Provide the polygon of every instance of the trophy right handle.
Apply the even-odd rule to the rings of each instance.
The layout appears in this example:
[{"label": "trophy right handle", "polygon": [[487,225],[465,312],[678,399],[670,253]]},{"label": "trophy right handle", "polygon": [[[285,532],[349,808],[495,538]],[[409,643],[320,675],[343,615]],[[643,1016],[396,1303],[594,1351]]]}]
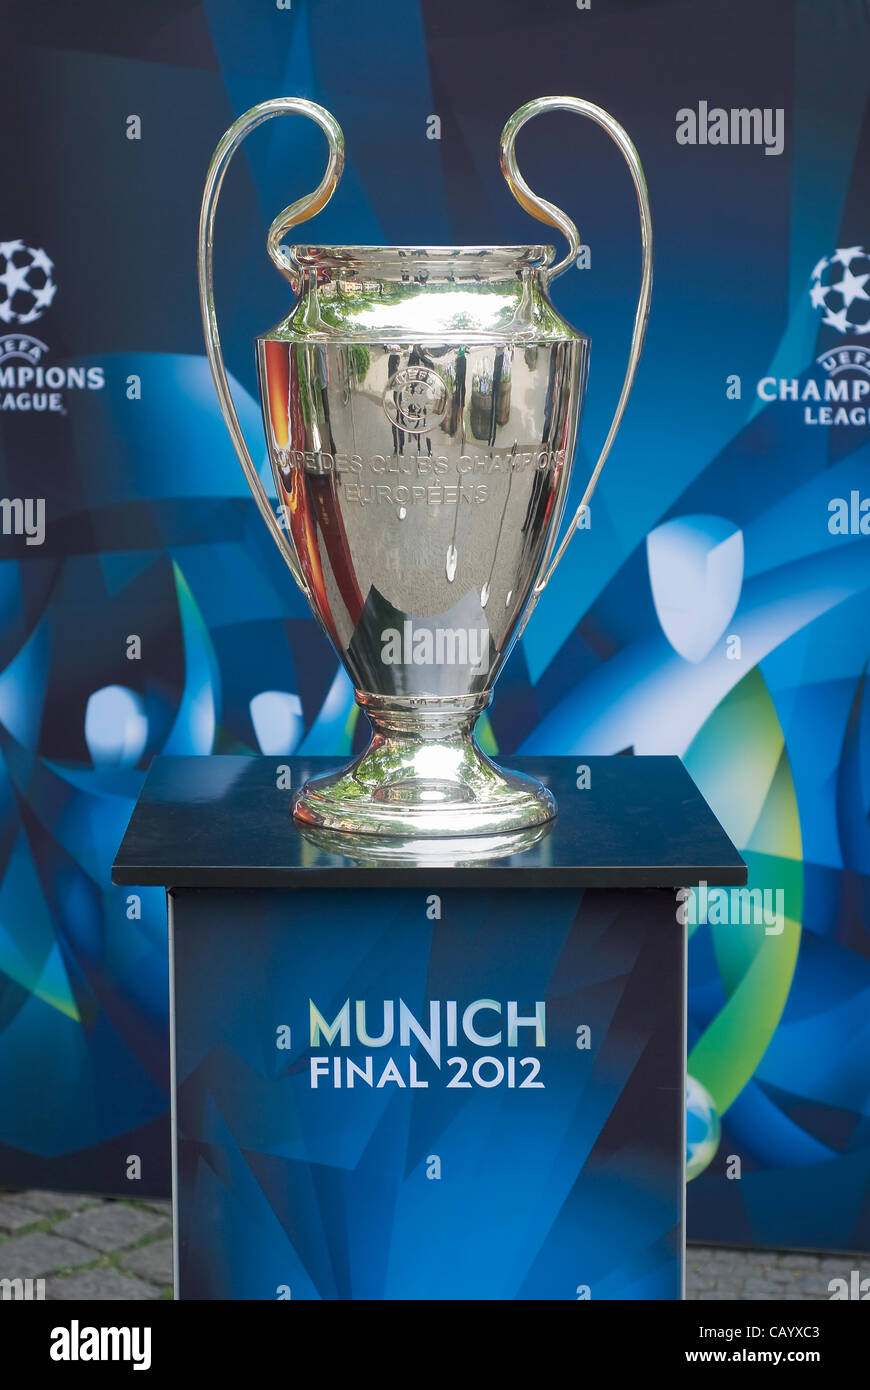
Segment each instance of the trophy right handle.
[{"label": "trophy right handle", "polygon": [[273,509],[245,440],[232,397],[222,353],[214,300],[213,267],[214,220],[221,187],[231,158],[245,137],[259,125],[277,115],[294,113],[303,114],[318,124],[327,136],[329,155],[326,171],[317,189],[289,206],[274,222],[268,234],[267,249],[274,263],[286,275],[294,289],[298,289],[298,270],[280,244],[281,238],[290,227],[314,215],[329,201],[342,173],[344,161],[344,141],[341,129],[332,115],[321,106],[301,98],[278,98],[258,104],[238,118],[221,139],[214,153],[205,182],[199,226],[198,253],[198,275],[200,302],[207,355],[223,417],[253,497],[268,528],[300,589],[308,598],[309,589],[289,532],[282,527]]},{"label": "trophy right handle", "polygon": [[515,138],[525,122],[544,111],[565,110],[588,117],[606,131],[618,146],[629,168],[636,193],[641,226],[642,260],[641,282],[626,372],[617,405],[603,447],[574,516],[552,560],[548,549],[542,564],[543,573],[534,585],[531,598],[517,635],[521,635],[535,605],[561,560],[581,521],[619,429],[633,384],[645,336],[652,288],[652,224],[645,176],[635,147],[624,128],[605,110],[583,99],[570,97],[544,97],[526,103],[510,117],[502,132],[500,150],[502,171],[512,193],[522,207],[538,220],[562,231],[569,243],[569,254],[547,272],[550,280],[575,263],[580,246],[580,239],[576,226],[563,211],[535,194],[528,186],[518,168],[515,153]]}]

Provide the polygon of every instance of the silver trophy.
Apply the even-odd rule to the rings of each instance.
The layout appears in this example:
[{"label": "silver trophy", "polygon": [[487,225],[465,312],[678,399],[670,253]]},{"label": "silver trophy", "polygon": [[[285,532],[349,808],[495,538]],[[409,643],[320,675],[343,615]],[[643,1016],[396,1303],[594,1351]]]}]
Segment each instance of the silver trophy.
[{"label": "silver trophy", "polygon": [[[199,286],[207,352],[224,419],[258,507],[297,582],[353,682],[356,700],[373,725],[370,745],[346,769],[309,781],[293,799],[298,822],[330,831],[411,837],[497,835],[541,825],[555,815],[554,797],[541,783],[495,765],[474,742],[474,724],[491,699],[494,680],[581,521],[622,418],[643,343],[652,284],[650,215],[642,167],[626,131],[602,109],[573,97],[545,97],[523,105],[504,126],[500,144],[502,170],[513,195],[531,215],[567,236],[569,253],[555,265],[552,246],[396,247],[281,245],[288,230],[324,208],[342,175],[343,132],[328,111],[304,99],[282,98],[259,104],[236,121],[219,143],[207,175],[199,231]],[[532,116],[559,109],[588,116],[611,134],[630,168],[640,212],[644,265],[627,371],[606,442],[558,548],[587,373],[589,340],[561,318],[547,296],[551,280],[575,263],[580,246],[578,231],[567,215],[532,192],[518,170],[514,150],[517,133]],[[228,163],[243,138],[262,122],[283,113],[302,113],[320,125],[330,145],[326,172],[317,190],[283,210],[269,230],[266,249],[296,295],[289,315],[257,340],[260,393],[277,504],[270,500],[241,431],[223,363],[214,305],[212,256],[215,210]]]}]

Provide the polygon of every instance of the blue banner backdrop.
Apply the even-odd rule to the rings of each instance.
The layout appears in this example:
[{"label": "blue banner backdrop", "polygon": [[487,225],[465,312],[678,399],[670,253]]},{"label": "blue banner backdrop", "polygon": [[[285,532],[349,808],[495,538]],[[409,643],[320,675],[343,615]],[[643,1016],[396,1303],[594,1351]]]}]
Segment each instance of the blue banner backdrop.
[{"label": "blue banner backdrop", "polygon": [[[362,737],[348,684],[254,511],[219,416],[202,348],[193,254],[202,177],[219,134],[248,105],[278,94],[305,94],[332,109],[348,135],[348,169],[337,195],[307,236],[320,242],[518,243],[541,234],[510,198],[497,168],[497,135],[510,111],[540,93],[576,93],[608,107],[634,136],[648,174],[657,234],[655,304],[640,378],[621,436],[581,531],[499,683],[485,738],[504,753],[679,753],[746,858],[755,895],[729,921],[703,901],[689,916],[691,1122],[700,1126],[688,1207],[692,1237],[842,1249],[870,1247],[870,942],[867,930],[870,789],[868,392],[870,388],[870,209],[868,203],[870,8],[865,1],[633,0],[385,0],[366,8],[346,0],[153,0],[136,6],[35,0],[4,16],[5,193],[0,228],[0,589],[0,1182],[161,1193],[168,1187],[165,907],[160,893],[113,890],[108,869],[148,763],[156,752],[347,753]],[[557,308],[593,339],[589,397],[576,471],[577,497],[616,401],[640,267],[634,198],[621,160],[599,132],[565,115],[540,120],[520,138],[528,181],[578,220],[589,254],[555,286]],[[279,121],[256,133],[228,178],[218,230],[217,288],[227,355],[249,440],[261,441],[252,338],[286,313],[287,292],[264,255],[265,230],[278,210],[320,180],[323,139],[303,121]]]}]

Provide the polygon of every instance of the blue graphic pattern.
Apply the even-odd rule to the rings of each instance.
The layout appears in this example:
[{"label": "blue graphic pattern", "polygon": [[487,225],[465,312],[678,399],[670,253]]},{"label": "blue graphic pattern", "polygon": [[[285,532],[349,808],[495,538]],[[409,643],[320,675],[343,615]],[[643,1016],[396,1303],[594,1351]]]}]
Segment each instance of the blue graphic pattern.
[{"label": "blue graphic pattern", "polygon": [[[498,683],[486,745],[505,752],[679,752],[750,866],[750,886],[785,893],[782,933],[697,926],[690,947],[690,1069],[722,1118],[719,1151],[689,1189],[689,1233],[699,1238],[860,1249],[870,1246],[870,1057],[868,601],[868,534],[829,530],[831,500],[870,497],[866,425],[808,425],[801,400],[761,398],[757,382],[825,383],[819,356],[866,341],[825,326],[808,293],[819,259],[868,242],[867,13],[847,0],[820,6],[728,0],[699,7],[620,0],[586,11],[544,0],[531,12],[517,0],[389,0],[374,13],[342,0],[243,9],[224,0],[134,8],[119,31],[110,5],[95,2],[68,14],[35,2],[8,19],[7,109],[20,113],[18,142],[10,142],[5,236],[48,251],[58,292],[33,328],[53,365],[104,369],[104,388],[65,392],[65,413],[2,412],[2,495],[46,498],[45,544],[0,535],[0,1182],[127,1190],[126,1155],[144,1155],[143,1183],[156,1193],[168,1188],[165,922],[161,895],[111,889],[108,869],[149,760],[157,752],[347,752],[362,739],[348,683],[256,516],[219,418],[202,351],[192,250],[201,184],[215,139],[246,106],[284,91],[304,94],[333,109],[348,135],[348,173],[310,235],[323,242],[523,243],[538,232],[507,194],[496,164],[497,135],[509,111],[547,87],[599,100],[635,135],[651,189],[657,238],[655,302],[638,386],[591,513]],[[576,501],[617,395],[639,264],[631,189],[607,142],[562,116],[524,131],[520,153],[533,186],[577,217],[592,266],[556,282],[556,307],[592,339],[591,379],[574,486]],[[265,231],[276,211],[319,180],[324,150],[317,132],[287,120],[258,131],[228,182],[218,226],[217,295],[236,399],[252,448],[261,438],[251,339],[286,312],[287,295],[263,253]],[[785,149],[678,145],[674,114],[701,101],[784,110]],[[124,138],[130,110],[141,115],[142,140]],[[724,1176],[729,1154],[742,1159],[742,1182]],[[425,138],[430,114],[441,117],[441,140]],[[141,659],[128,659],[129,636],[141,638]]]}]

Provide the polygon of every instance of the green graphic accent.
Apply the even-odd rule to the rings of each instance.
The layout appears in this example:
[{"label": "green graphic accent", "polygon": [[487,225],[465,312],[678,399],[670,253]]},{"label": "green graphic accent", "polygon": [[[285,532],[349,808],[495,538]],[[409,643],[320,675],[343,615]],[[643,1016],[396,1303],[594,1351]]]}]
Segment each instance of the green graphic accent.
[{"label": "green graphic accent", "polygon": [[498,743],[490,722],[488,713],[484,711],[479,717],[475,729],[475,735],[478,745],[484,753],[490,756],[495,756],[498,752]]},{"label": "green graphic accent", "polygon": [[353,701],[352,701],[344,728],[343,735],[343,746],[338,749],[342,754],[351,750],[354,735],[360,712],[359,706]]},{"label": "green graphic accent", "polygon": [[61,952],[56,941],[52,916],[29,851],[26,836],[22,833],[17,837],[0,890],[0,971],[49,1006],[78,1023],[82,1021]]},{"label": "green graphic accent", "polygon": [[[749,873],[748,890],[731,890],[728,920],[716,923],[712,903],[708,914],[715,922],[699,929],[710,930],[720,976],[728,1000],[691,1051],[689,1068],[711,1095],[719,1113],[723,1113],[751,1079],[778,1026],[792,981],[800,942],[803,901],[802,847],[796,796],[783,734],[770,693],[757,667],[727,695],[696,736],[683,761],[746,860]],[[764,909],[774,920],[758,920]]]},{"label": "green graphic accent", "polygon": [[220,681],[219,670],[209,631],[190,587],[178,563],[173,559],[172,564],[177,595],[186,666],[184,690],[173,727],[162,749],[163,754],[205,754],[213,752],[220,700]]}]

